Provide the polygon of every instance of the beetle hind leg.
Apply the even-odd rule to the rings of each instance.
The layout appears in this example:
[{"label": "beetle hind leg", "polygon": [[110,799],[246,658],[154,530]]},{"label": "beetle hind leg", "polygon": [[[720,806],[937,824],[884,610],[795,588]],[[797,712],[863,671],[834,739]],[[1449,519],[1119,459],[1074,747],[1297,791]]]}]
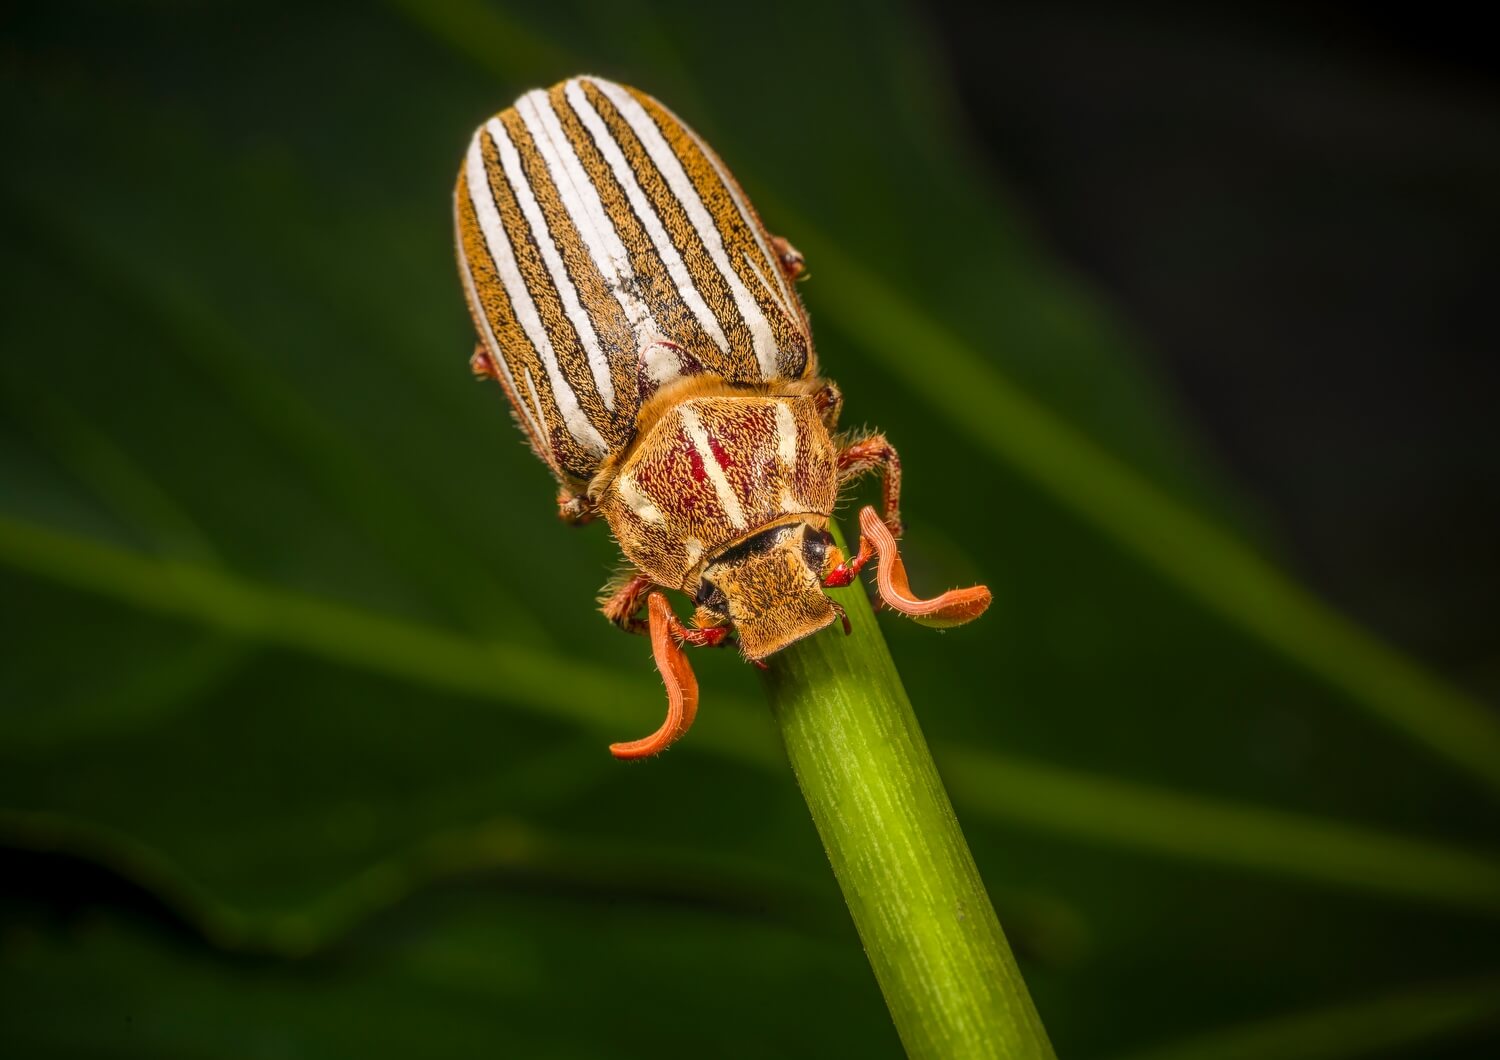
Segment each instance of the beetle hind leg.
[{"label": "beetle hind leg", "polygon": [[771,249],[776,256],[783,273],[790,279],[795,281],[803,277],[806,269],[805,259],[802,253],[785,238],[780,236],[771,236]]}]

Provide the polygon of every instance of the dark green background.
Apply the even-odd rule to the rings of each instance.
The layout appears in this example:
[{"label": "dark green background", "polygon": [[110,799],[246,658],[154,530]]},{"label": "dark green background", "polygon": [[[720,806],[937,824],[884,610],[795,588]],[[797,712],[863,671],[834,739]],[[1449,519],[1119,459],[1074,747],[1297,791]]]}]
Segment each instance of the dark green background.
[{"label": "dark green background", "polygon": [[[11,1056],[889,1056],[900,1050],[790,774],[779,762],[754,673],[725,654],[697,661],[704,703],[696,731],[664,759],[630,767],[610,760],[603,744],[649,731],[662,708],[645,644],[610,632],[592,604],[616,557],[605,530],[558,526],[545,470],[524,448],[496,390],[468,380],[470,330],[451,258],[450,188],[471,128],[526,88],[589,69],[656,93],[716,145],[773,226],[810,251],[807,299],[824,365],[846,392],[847,421],[883,427],[905,457],[909,560],[917,587],[984,580],[998,601],[983,623],[943,636],[884,622],[927,734],[953,773],[958,813],[1060,1054],[1103,1057],[1213,1033],[1232,1055],[1484,1055],[1486,1018],[1498,1014],[1494,793],[1139,560],[1089,518],[954,423],[967,395],[914,395],[888,358],[925,359],[922,347],[872,354],[828,298],[847,260],[873,279],[871,307],[911,306],[993,377],[1011,382],[1141,476],[1275,558],[1268,522],[1188,428],[1146,342],[1049,253],[964,117],[938,34],[909,8],[561,2],[529,8],[412,3],[63,4],[4,14],[0,376],[0,891],[0,1047]],[[1391,856],[1418,877],[1447,872],[1451,887],[1404,886],[1340,863],[1350,826],[1477,852],[1456,866],[1425,846]],[[1253,820],[1280,858],[1232,854]]]}]

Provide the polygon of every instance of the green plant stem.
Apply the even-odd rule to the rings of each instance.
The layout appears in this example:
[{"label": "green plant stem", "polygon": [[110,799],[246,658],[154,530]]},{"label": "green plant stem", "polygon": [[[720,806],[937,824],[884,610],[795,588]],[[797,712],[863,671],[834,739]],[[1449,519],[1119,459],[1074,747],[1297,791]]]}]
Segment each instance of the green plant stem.
[{"label": "green plant stem", "polygon": [[835,594],[848,611],[853,631],[847,638],[833,632],[805,639],[773,658],[766,675],[772,710],[790,761],[903,1044],[911,1057],[1051,1057],[1052,1049],[986,891],[862,587]]}]

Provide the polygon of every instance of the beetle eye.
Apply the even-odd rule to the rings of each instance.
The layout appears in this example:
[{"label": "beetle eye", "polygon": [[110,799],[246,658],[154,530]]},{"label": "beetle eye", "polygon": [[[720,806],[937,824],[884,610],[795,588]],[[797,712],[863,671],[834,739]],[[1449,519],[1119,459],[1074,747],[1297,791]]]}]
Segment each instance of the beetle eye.
[{"label": "beetle eye", "polygon": [[727,609],[727,599],[721,589],[705,578],[701,580],[694,598],[695,605],[720,613],[725,613]]},{"label": "beetle eye", "polygon": [[804,558],[810,568],[820,572],[832,543],[831,535],[824,531],[817,531],[809,527],[805,531],[802,549]]}]

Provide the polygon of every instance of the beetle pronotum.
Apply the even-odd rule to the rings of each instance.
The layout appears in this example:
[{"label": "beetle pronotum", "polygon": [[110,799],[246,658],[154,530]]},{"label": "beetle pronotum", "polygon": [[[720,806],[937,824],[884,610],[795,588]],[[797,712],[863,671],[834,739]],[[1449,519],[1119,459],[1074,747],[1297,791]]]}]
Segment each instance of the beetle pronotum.
[{"label": "beetle pronotum", "polygon": [[[455,203],[459,269],[480,340],[470,363],[475,374],[500,383],[531,446],[560,482],[559,513],[570,523],[605,518],[631,567],[605,590],[602,611],[620,629],[647,633],[668,692],[668,718],[652,736],[610,747],[620,759],[655,755],[687,730],[696,712],[699,691],[683,647],[719,645],[733,631],[744,656],[754,663],[831,624],[842,611],[823,589],[849,585],[870,559],[878,557],[877,590],[886,606],[930,626],[952,626],[977,618],[991,602],[988,589],[973,586],[924,600],[911,593],[898,551],[900,458],[882,434],[848,438],[834,434],[842,402],[838,387],[819,377],[807,317],[793,285],[803,269],[802,257],[786,240],[770,235],[720,158],[669,110],[643,92],[594,77],[580,77],[526,95],[475,131],[458,178]],[[834,545],[826,527],[840,492],[854,477],[883,471],[883,512],[860,510],[861,547],[850,560]],[[697,609],[685,626],[660,590],[682,590]]]}]

